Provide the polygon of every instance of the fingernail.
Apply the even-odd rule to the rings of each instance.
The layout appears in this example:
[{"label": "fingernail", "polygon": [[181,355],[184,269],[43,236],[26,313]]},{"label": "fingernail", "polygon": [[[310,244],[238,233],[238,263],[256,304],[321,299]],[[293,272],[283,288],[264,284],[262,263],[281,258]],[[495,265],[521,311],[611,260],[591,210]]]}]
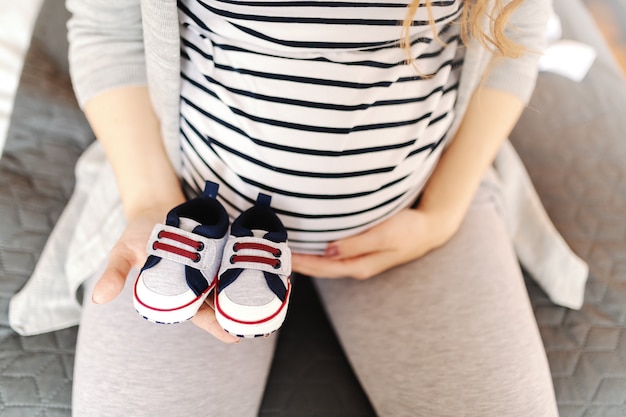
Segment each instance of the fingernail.
[{"label": "fingernail", "polygon": [[334,257],[339,255],[339,250],[336,246],[332,246],[332,245],[326,248],[324,255],[327,257]]}]

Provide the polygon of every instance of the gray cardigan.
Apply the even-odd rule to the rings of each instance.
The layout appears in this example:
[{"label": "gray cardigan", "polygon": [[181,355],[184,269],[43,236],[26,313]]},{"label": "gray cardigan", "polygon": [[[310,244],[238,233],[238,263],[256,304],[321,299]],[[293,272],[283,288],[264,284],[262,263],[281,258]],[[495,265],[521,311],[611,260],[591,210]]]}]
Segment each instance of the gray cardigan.
[{"label": "gray cardigan", "polygon": [[[176,170],[180,167],[178,128],[180,54],[177,0],[67,0],[67,6],[73,14],[69,24],[71,74],[80,105],[102,92],[123,86],[148,85],[153,106],[161,122],[162,134],[166,149]],[[97,141],[86,151],[77,164],[77,185],[72,197],[51,235],[29,282],[10,302],[10,325],[21,334],[37,334],[77,324],[80,316],[80,306],[76,300],[76,291],[83,281],[97,272],[106,259],[109,250],[123,231],[125,221],[114,175]],[[569,249],[548,218],[517,155],[509,143],[505,142],[488,177],[501,190],[501,207],[520,261],[556,303],[578,309],[582,304],[588,270],[586,265]],[[451,135],[457,129],[473,92],[479,84],[510,93],[527,102],[534,87],[537,71],[537,62],[544,45],[545,26],[551,10],[550,0],[525,0],[511,17],[508,35],[531,52],[517,59],[504,59],[494,64],[491,53],[476,40],[471,40],[466,52],[456,106],[457,119],[453,125]]]}]

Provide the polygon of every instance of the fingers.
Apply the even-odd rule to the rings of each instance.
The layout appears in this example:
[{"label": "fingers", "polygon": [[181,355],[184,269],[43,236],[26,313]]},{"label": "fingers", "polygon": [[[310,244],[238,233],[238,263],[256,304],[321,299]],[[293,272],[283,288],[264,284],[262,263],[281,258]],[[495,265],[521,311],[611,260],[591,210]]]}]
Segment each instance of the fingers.
[{"label": "fingers", "polygon": [[239,338],[228,333],[223,329],[217,321],[214,311],[208,304],[203,304],[195,315],[191,320],[195,325],[211,334],[219,340],[231,344],[240,342]]},{"label": "fingers", "polygon": [[433,238],[430,234],[423,234],[425,218],[424,214],[415,209],[405,209],[379,224],[358,235],[330,243],[325,252],[324,256],[334,259],[346,259],[363,256],[377,252],[396,251],[403,252],[412,251],[416,246],[426,244]]},{"label": "fingers", "polygon": [[393,260],[389,252],[383,251],[346,259],[333,259],[323,256],[292,254],[292,269],[299,273],[311,276],[323,278],[344,278],[367,279],[383,271],[393,265]]},{"label": "fingers", "polygon": [[326,257],[311,255],[305,255],[292,253],[292,270],[298,273],[315,277],[323,276],[329,278],[337,278],[348,277],[348,274],[341,275],[341,269],[336,264],[343,262],[340,260],[332,260]]},{"label": "fingers", "polygon": [[365,255],[382,249],[381,235],[374,230],[376,229],[371,229],[368,231],[354,236],[330,243],[326,249],[324,255],[329,258],[337,260],[353,258]]},{"label": "fingers", "polygon": [[144,240],[138,245],[126,236],[130,233],[127,231],[110,251],[107,267],[95,287],[92,296],[92,300],[97,304],[107,303],[114,299],[123,289],[128,275],[133,267],[139,268],[145,259],[145,252],[143,248]]},{"label": "fingers", "polygon": [[93,290],[92,299],[94,303],[99,304],[107,303],[111,301],[122,291],[127,277],[133,265],[127,258],[119,256],[113,256],[113,253],[112,253],[107,266],[103,274]]}]

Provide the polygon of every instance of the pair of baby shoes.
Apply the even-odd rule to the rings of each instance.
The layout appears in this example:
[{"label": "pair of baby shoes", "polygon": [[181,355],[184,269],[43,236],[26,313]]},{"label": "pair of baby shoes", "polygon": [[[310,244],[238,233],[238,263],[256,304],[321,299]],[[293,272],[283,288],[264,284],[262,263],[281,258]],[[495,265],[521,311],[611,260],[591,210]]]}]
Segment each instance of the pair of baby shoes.
[{"label": "pair of baby shoes", "polygon": [[134,290],[134,304],[137,311],[145,318],[153,322],[169,324],[185,321],[193,317],[214,288],[214,312],[219,323],[227,332],[242,337],[252,337],[268,335],[279,329],[285,319],[290,293],[291,256],[287,241],[287,233],[282,223],[270,207],[271,197],[259,193],[256,203],[233,221],[229,228],[228,216],[224,208],[217,200],[218,185],[207,181],[203,194],[174,208],[168,213],[165,224],[159,224],[154,227],[147,246],[148,257],[135,283]]}]

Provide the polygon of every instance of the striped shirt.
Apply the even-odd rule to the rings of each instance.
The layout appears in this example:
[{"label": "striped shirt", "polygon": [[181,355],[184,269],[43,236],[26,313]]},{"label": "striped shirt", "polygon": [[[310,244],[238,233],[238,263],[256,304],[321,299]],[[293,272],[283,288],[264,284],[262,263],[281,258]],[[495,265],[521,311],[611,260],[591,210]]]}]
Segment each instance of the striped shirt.
[{"label": "striped shirt", "polygon": [[191,195],[199,193],[206,179],[221,183],[219,199],[233,218],[254,202],[259,191],[272,195],[272,206],[288,229],[290,245],[295,252],[317,253],[323,251],[328,242],[362,232],[413,203],[436,165],[452,124],[463,50],[460,46],[458,19],[461,13],[462,0],[434,1],[432,5],[436,38],[425,7],[418,8],[410,34],[412,56],[416,58],[415,65],[406,65],[406,50],[398,46],[408,5],[397,0],[369,0],[357,2],[338,0],[178,0],[181,25],[181,141],[184,189]]}]

